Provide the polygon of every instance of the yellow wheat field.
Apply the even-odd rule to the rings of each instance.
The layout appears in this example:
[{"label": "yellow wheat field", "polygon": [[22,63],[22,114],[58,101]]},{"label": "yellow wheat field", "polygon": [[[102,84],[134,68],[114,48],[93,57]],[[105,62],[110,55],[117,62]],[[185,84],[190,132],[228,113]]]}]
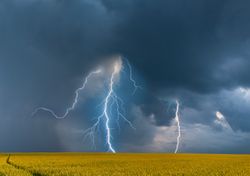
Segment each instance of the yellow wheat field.
[{"label": "yellow wheat field", "polygon": [[250,176],[250,155],[221,155],[199,154],[121,154],[116,154],[90,153],[86,154],[76,153],[59,153],[61,154],[53,153],[33,153],[29,154],[11,154],[9,160],[7,154],[0,155],[0,176],[29,176],[33,175],[40,176],[46,175],[59,176],[75,176],[79,175],[86,176],[169,176],[222,176],[226,175],[231,176]]}]

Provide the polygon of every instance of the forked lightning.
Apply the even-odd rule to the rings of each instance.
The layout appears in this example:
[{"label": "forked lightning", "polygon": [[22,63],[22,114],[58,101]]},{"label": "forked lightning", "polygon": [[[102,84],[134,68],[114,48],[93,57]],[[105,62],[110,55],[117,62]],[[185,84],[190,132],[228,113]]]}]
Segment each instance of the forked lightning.
[{"label": "forked lightning", "polygon": [[84,90],[88,82],[89,78],[97,74],[100,74],[101,73],[101,69],[99,69],[89,73],[85,79],[81,87],[76,89],[75,94],[74,100],[71,106],[66,109],[65,113],[61,116],[57,115],[54,111],[48,108],[44,107],[40,107],[36,109],[35,110],[32,114],[33,117],[37,112],[41,110],[44,111],[48,112],[53,116],[58,119],[62,119],[66,117],[68,116],[66,115],[68,115],[70,111],[74,110],[78,102],[79,96],[80,91]]}]

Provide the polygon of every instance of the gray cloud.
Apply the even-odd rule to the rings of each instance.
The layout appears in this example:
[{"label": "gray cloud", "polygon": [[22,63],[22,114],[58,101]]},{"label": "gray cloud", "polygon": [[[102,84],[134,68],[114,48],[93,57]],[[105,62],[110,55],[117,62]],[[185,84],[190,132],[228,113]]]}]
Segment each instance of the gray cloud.
[{"label": "gray cloud", "polygon": [[[73,118],[60,122],[53,119],[46,114],[41,114],[34,119],[30,119],[30,114],[36,106],[45,105],[60,113],[67,107],[72,100],[74,91],[79,85],[82,79],[89,71],[98,66],[107,64],[110,55],[121,54],[130,60],[137,77],[145,88],[131,99],[141,112],[138,116],[128,113],[129,118],[136,124],[138,131],[128,131],[126,125],[116,141],[123,151],[151,151],[156,150],[154,144],[158,146],[157,150],[164,151],[166,146],[173,146],[174,142],[166,144],[161,139],[155,144],[155,136],[163,130],[163,134],[171,133],[171,125],[173,117],[174,105],[170,106],[170,112],[167,105],[174,99],[179,99],[181,103],[182,122],[188,126],[185,132],[187,142],[194,140],[200,128],[204,128],[201,139],[206,139],[207,143],[216,143],[215,136],[225,137],[229,142],[210,149],[198,144],[194,146],[187,145],[184,151],[199,151],[220,152],[226,145],[230,146],[227,152],[238,152],[238,149],[248,153],[249,145],[246,141],[249,130],[249,103],[248,88],[250,84],[248,69],[250,65],[249,52],[250,26],[248,22],[250,17],[249,4],[247,0],[234,1],[230,0],[217,1],[213,0],[190,1],[176,0],[165,1],[161,0],[151,1],[139,0],[122,2],[111,0],[84,0],[78,1],[56,0],[49,1],[29,0],[22,1],[12,0],[2,0],[0,4],[0,117],[1,130],[0,137],[4,141],[0,147],[0,151],[57,150],[78,150],[82,144],[79,140],[81,136],[76,136],[72,133],[73,129],[86,128],[93,122],[87,118],[96,115],[91,111],[98,100],[94,100],[86,94],[83,99],[88,97],[88,103],[82,102],[83,107],[72,114]],[[234,131],[232,135],[217,131],[213,126],[216,110],[223,113]],[[89,144],[85,144],[84,150],[90,150]],[[100,143],[98,150],[102,151],[104,146]],[[127,95],[125,90],[119,92]],[[242,93],[238,87],[244,88]],[[236,140],[238,145],[232,145]],[[146,146],[142,150],[139,146]],[[100,97],[100,93],[95,92]]]}]

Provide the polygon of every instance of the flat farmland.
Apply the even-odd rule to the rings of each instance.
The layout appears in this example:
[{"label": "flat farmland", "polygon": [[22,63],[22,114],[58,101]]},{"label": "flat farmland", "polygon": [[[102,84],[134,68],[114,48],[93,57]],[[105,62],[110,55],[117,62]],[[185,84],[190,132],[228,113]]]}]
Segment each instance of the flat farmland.
[{"label": "flat farmland", "polygon": [[232,155],[210,154],[128,154],[88,153],[15,153],[11,154],[0,154],[0,176],[46,176],[116,176],[194,176],[250,176],[250,155]]}]

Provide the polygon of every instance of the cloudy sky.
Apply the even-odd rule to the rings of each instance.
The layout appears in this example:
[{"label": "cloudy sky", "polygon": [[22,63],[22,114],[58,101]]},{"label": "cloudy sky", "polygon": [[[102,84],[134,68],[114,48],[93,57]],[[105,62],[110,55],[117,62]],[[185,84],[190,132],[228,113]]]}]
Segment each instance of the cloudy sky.
[{"label": "cloudy sky", "polygon": [[[174,152],[178,131],[175,115],[177,99],[180,103],[179,114],[181,129],[181,138],[178,152],[233,153],[250,153],[250,22],[250,2],[246,0],[189,0],[129,0],[123,1],[105,0],[0,0],[0,152],[47,151],[108,151],[104,117],[93,134],[83,132],[96,123],[98,115],[102,114],[105,98],[109,91],[109,84],[114,66],[118,62],[120,67],[115,76],[114,87],[115,94],[124,100],[124,104],[120,110],[132,124],[134,128],[122,118],[118,121],[115,102],[108,103],[108,112],[111,119],[110,124],[112,137],[111,142],[117,152]],[[84,90],[80,91],[77,106],[63,119],[56,119],[51,113],[41,110],[32,116],[35,109],[42,106],[50,109],[60,116],[74,103],[76,89],[81,87],[87,75],[97,69],[102,69],[102,73],[90,78]],[[134,93],[133,82],[130,74],[140,88]]]}]

